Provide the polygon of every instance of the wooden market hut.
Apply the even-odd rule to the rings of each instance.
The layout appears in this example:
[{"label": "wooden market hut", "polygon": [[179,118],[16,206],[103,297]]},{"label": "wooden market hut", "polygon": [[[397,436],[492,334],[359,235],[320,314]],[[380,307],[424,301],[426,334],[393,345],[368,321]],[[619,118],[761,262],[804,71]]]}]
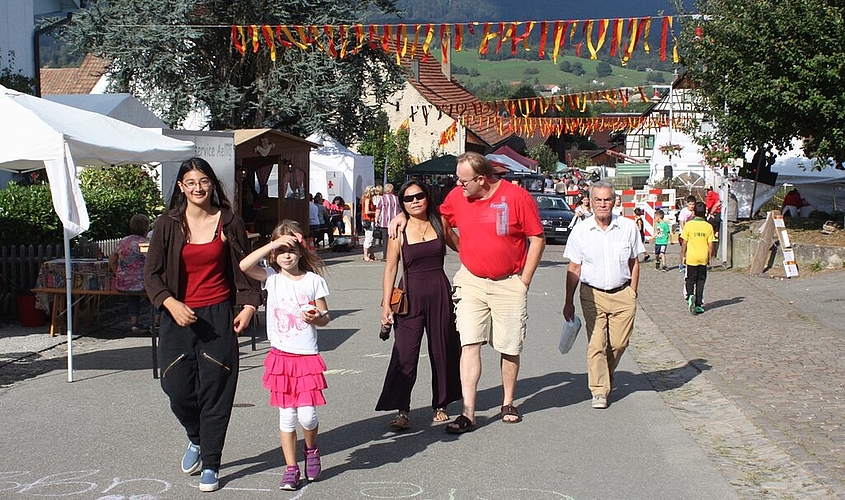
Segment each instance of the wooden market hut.
[{"label": "wooden market hut", "polygon": [[[310,151],[320,146],[296,136],[273,129],[243,129],[234,131],[236,179],[235,207],[245,220],[249,230],[259,233],[262,239],[267,238],[277,223],[284,219],[297,220],[307,233],[309,226],[309,215],[307,196],[309,192],[310,162]],[[267,184],[273,173],[278,177],[277,190]]]}]

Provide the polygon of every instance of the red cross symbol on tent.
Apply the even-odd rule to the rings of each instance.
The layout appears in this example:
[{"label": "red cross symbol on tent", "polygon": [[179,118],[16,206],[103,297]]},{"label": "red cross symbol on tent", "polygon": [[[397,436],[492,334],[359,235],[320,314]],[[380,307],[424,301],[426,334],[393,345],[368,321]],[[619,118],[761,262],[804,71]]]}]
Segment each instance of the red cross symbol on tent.
[{"label": "red cross symbol on tent", "polygon": [[332,189],[334,185],[333,181],[328,181],[328,183],[327,185],[328,189]]}]

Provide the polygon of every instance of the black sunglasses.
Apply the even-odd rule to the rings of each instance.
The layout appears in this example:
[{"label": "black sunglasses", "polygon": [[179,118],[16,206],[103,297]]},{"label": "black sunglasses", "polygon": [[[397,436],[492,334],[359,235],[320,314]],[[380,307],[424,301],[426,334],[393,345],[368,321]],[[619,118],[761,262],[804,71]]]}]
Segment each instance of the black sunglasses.
[{"label": "black sunglasses", "polygon": [[407,195],[403,196],[402,201],[406,203],[408,203],[412,202],[416,199],[421,201],[425,199],[426,198],[426,194],[422,191],[412,195]]}]

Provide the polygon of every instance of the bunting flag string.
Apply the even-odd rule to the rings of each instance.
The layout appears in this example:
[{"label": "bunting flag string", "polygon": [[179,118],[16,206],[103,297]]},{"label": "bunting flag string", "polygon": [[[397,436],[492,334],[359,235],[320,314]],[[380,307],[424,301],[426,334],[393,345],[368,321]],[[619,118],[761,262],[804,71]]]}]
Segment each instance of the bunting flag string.
[{"label": "bunting flag string", "polygon": [[587,91],[578,93],[557,95],[546,97],[539,97],[485,101],[477,101],[469,103],[451,103],[445,106],[423,105],[411,106],[411,118],[418,112],[419,108],[426,107],[430,109],[437,109],[452,117],[458,117],[468,115],[487,115],[494,114],[499,115],[506,114],[513,117],[527,117],[535,113],[545,114],[551,109],[562,112],[568,109],[574,111],[585,112],[588,104],[593,104],[597,102],[606,102],[614,110],[627,107],[632,93],[639,95],[643,102],[650,102],[642,87],[637,87],[632,89],[627,88],[595,91]]},{"label": "bunting flag string", "polygon": [[520,136],[530,136],[539,133],[545,135],[588,135],[600,131],[613,131],[647,129],[652,129],[656,130],[671,127],[675,130],[682,130],[695,124],[693,118],[686,116],[676,117],[671,120],[668,116],[651,116],[568,118],[505,117],[497,116],[463,115],[462,120],[464,125],[469,128],[496,128],[499,134],[504,136],[508,133],[514,133]]},{"label": "bunting flag string", "polygon": [[[422,37],[423,58],[428,57],[431,45],[436,37],[439,41],[443,57],[447,59],[450,40],[454,51],[461,51],[467,43],[466,31],[475,36],[475,27],[481,27],[477,51],[482,56],[491,50],[497,55],[508,41],[511,54],[516,55],[520,43],[525,51],[533,50],[529,43],[529,38],[539,24],[539,42],[536,48],[539,58],[544,60],[548,48],[555,65],[566,47],[573,49],[578,57],[586,45],[590,59],[596,60],[600,51],[607,50],[612,57],[618,57],[624,66],[636,50],[640,49],[647,53],[651,50],[648,40],[653,17],[636,17],[593,20],[514,21],[492,23],[482,22],[425,24],[337,25],[231,25],[231,41],[233,48],[243,56],[250,50],[255,53],[264,48],[273,61],[279,48],[297,48],[303,50],[318,50],[336,58],[344,58],[356,53],[366,44],[373,48],[394,52],[398,63],[407,58],[415,59],[417,45]],[[673,62],[678,62],[677,39],[673,30],[673,16],[660,16],[661,30],[658,52],[661,61],[665,61],[671,36]]]}]

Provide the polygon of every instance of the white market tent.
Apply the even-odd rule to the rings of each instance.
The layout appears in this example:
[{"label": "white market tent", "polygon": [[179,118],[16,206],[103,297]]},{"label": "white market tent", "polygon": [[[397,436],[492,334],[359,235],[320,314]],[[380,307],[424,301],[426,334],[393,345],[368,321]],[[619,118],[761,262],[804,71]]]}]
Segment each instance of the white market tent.
[{"label": "white market tent", "polygon": [[[64,227],[66,274],[70,276],[70,239],[87,230],[89,226],[87,209],[79,187],[76,172],[77,166],[98,165],[136,164],[184,159],[194,153],[194,143],[176,140],[100,114],[78,109],[17,92],[0,86],[0,169],[18,172],[46,169],[51,191],[54,208]],[[72,343],[73,327],[71,290],[72,280],[66,280],[67,294],[68,380],[73,382]]]},{"label": "white market tent", "polygon": [[[758,182],[754,193],[754,181],[750,180],[734,183],[731,188],[738,198],[738,217],[748,217],[774,196],[783,185],[788,184],[797,188],[803,198],[807,200],[815,209],[827,212],[842,211],[845,206],[845,170],[837,170],[831,160],[820,170],[813,170],[818,167],[818,160],[800,156],[788,155],[777,158],[771,170],[778,175],[774,187]],[[754,201],[753,212],[751,208],[752,193]]]},{"label": "white market tent", "polygon": [[331,201],[335,196],[340,196],[355,208],[356,197],[361,197],[365,186],[375,184],[374,171],[374,157],[356,154],[323,131],[319,130],[308,136],[306,140],[320,145],[317,149],[310,152],[310,176],[309,181],[311,194],[322,193],[324,198]]}]

